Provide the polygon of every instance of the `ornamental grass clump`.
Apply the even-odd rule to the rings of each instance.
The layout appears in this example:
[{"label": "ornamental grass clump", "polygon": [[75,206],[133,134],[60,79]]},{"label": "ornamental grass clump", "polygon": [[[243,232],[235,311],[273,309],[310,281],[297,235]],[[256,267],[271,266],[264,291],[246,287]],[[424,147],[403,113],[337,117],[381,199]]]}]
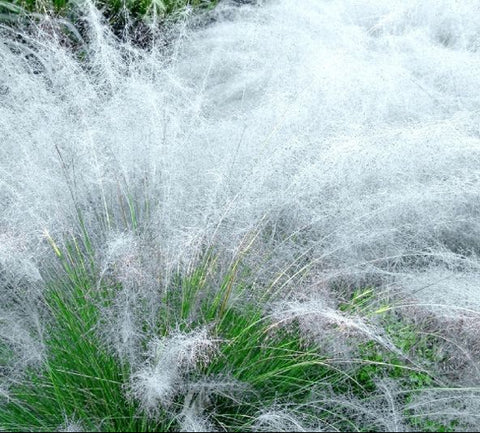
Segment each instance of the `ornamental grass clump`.
[{"label": "ornamental grass clump", "polygon": [[[0,430],[176,431],[181,430],[477,430],[480,349],[478,343],[480,221],[479,217],[480,156],[478,118],[480,71],[478,64],[480,15],[475,1],[440,0],[391,2],[373,0],[322,2],[317,0],[221,1],[214,7],[189,7],[176,10],[128,10],[134,3],[118,2],[119,8],[88,0],[57,4],[37,2],[35,12],[24,2],[0,1]],[[135,8],[147,8],[154,3],[137,2]]]}]

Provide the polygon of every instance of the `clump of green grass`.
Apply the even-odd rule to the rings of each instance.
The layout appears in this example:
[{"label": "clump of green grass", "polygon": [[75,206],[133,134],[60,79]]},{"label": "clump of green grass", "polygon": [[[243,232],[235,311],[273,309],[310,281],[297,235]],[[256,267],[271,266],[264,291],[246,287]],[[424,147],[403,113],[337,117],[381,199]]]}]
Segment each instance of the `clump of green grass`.
[{"label": "clump of green grass", "polygon": [[98,339],[95,331],[99,324],[99,305],[107,301],[101,291],[92,290],[93,284],[93,275],[79,249],[76,241],[67,244],[65,251],[61,251],[50,238],[53,248],[63,268],[61,275],[53,274],[46,289],[44,300],[44,307],[46,311],[45,340],[47,351],[46,358],[42,364],[28,371],[21,384],[15,385],[9,394],[9,403],[0,407],[0,425],[2,430],[15,431],[55,431],[63,425],[66,420],[77,420],[83,429],[90,430],[115,431],[162,430],[162,424],[148,421],[137,415],[135,406],[125,399],[123,388],[125,379],[128,375],[128,368],[117,360]]},{"label": "clump of green grass", "polygon": [[[187,333],[207,327],[212,338],[219,343],[215,356],[207,363],[198,363],[187,375],[185,381],[196,385],[174,397],[166,407],[158,406],[155,418],[143,411],[138,401],[129,394],[128,389],[136,367],[119,358],[102,339],[98,329],[102,322],[102,308],[108,308],[116,289],[97,285],[95,270],[90,265],[88,247],[75,240],[68,242],[63,250],[50,237],[49,240],[62,266],[51,277],[43,299],[47,322],[45,329],[46,356],[42,365],[30,369],[21,381],[9,389],[9,401],[0,405],[0,429],[12,431],[51,431],[59,428],[68,420],[73,420],[84,429],[107,431],[161,431],[178,430],[186,404],[198,393],[198,383],[212,383],[211,390],[202,412],[215,426],[231,430],[242,430],[252,425],[255,417],[265,405],[274,404],[280,396],[295,402],[308,399],[309,388],[320,375],[326,375],[330,368],[323,357],[305,343],[297,331],[274,331],[275,325],[258,306],[247,304],[235,307],[230,298],[233,291],[238,289],[234,271],[225,276],[220,288],[215,290],[208,286],[208,272],[212,272],[212,259],[208,260],[189,275],[179,275],[175,278],[160,307],[156,327],[158,338],[167,339],[179,332]],[[220,378],[227,380],[231,389],[226,389]],[[146,350],[147,340],[141,343]]]},{"label": "clump of green grass", "polygon": [[[434,335],[421,333],[370,288],[358,290],[338,308],[342,313],[377,317],[389,337],[405,356],[389,350],[374,340],[358,342],[355,359],[336,359],[306,335],[298,321],[279,321],[262,306],[247,297],[252,287],[241,278],[241,258],[237,259],[220,277],[217,257],[211,250],[191,271],[174,274],[157,308],[157,321],[143,324],[144,333],[137,348],[139,362],[122,358],[104,338],[104,310],[109,309],[121,288],[121,283],[99,278],[93,248],[85,231],[83,240],[72,238],[61,247],[46,234],[60,267],[51,270],[43,299],[45,352],[44,360],[10,385],[8,400],[0,403],[0,430],[17,431],[48,431],[75,426],[94,431],[175,431],[194,428],[239,431],[280,428],[324,428],[336,430],[382,431],[389,425],[375,414],[385,412],[383,394],[394,395],[399,417],[409,429],[431,431],[453,431],[460,422],[455,418],[444,424],[428,416],[420,417],[407,409],[418,393],[442,385],[428,366],[434,365],[440,355],[435,349]],[[12,356],[1,345],[1,362]],[[203,339],[206,343],[196,344],[195,338]]]}]

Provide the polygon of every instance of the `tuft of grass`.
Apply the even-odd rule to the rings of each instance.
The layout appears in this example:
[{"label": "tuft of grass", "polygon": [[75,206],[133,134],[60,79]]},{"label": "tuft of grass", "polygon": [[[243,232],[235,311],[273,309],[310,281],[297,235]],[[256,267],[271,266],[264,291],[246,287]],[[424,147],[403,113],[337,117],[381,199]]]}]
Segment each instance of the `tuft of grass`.
[{"label": "tuft of grass", "polygon": [[[41,365],[29,369],[21,380],[12,384],[8,390],[8,400],[0,404],[0,430],[17,431],[53,431],[69,423],[91,431],[174,431],[197,428],[230,431],[248,431],[275,426],[280,418],[302,428],[325,428],[336,430],[380,431],[386,427],[373,417],[364,413],[373,401],[381,407],[381,395],[394,395],[400,416],[409,429],[429,431],[453,431],[460,422],[454,418],[445,424],[427,416],[420,416],[406,409],[418,393],[442,385],[428,368],[437,361],[434,336],[422,333],[404,318],[385,307],[387,300],[370,288],[356,290],[349,300],[338,306],[342,313],[376,317],[389,337],[405,356],[399,356],[374,340],[358,343],[355,358],[350,361],[335,359],[305,333],[299,322],[278,320],[246,296],[253,289],[242,280],[241,259],[234,260],[226,272],[221,273],[217,255],[211,250],[206,252],[203,260],[189,271],[174,275],[157,308],[157,319],[154,324],[145,322],[138,347],[140,362],[123,359],[106,342],[101,331],[104,310],[114,303],[116,294],[122,290],[121,283],[99,277],[92,245],[85,231],[83,239],[71,238],[60,247],[50,235],[45,235],[60,266],[51,270],[43,300],[46,354]],[[10,355],[6,347],[0,359],[5,364]]]},{"label": "tuft of grass", "polygon": [[[189,333],[207,326],[214,340],[219,342],[217,353],[210,362],[197,364],[195,369],[188,372],[183,395],[177,394],[169,407],[160,407],[153,419],[127,391],[137,365],[130,365],[112,352],[102,339],[98,329],[101,324],[102,308],[108,308],[117,288],[98,286],[96,271],[90,267],[89,245],[76,239],[67,242],[62,250],[52,238],[47,238],[61,266],[52,273],[43,301],[47,319],[45,331],[46,356],[42,364],[29,370],[21,382],[13,385],[9,391],[9,401],[0,406],[0,426],[2,430],[17,431],[51,431],[57,429],[68,420],[73,420],[83,428],[94,431],[177,431],[187,403],[198,393],[198,383],[211,383],[212,392],[203,410],[217,427],[240,431],[252,426],[254,418],[265,405],[274,404],[282,395],[285,400],[302,402],[308,399],[309,391],[318,379],[331,371],[325,359],[303,340],[296,330],[276,330],[274,322],[257,306],[252,304],[236,305],[231,300],[232,292],[240,290],[235,280],[237,264],[233,266],[217,290],[209,286],[209,274],[215,271],[215,259],[210,256],[188,275],[177,275],[158,310],[157,338],[167,339],[179,332]],[[149,343],[144,339],[143,348]]]},{"label": "tuft of grass", "polygon": [[47,354],[43,364],[28,371],[21,384],[14,385],[9,394],[9,402],[0,408],[0,425],[2,430],[13,431],[57,431],[66,419],[77,420],[86,431],[148,431],[163,430],[163,425],[138,415],[135,405],[125,398],[124,383],[129,374],[128,367],[119,362],[99,339],[96,332],[99,325],[99,306],[107,302],[103,292],[94,290],[94,278],[75,240],[68,243],[62,252],[50,237],[50,243],[62,266],[62,276],[52,275],[44,296],[44,304],[48,319],[45,330]]}]

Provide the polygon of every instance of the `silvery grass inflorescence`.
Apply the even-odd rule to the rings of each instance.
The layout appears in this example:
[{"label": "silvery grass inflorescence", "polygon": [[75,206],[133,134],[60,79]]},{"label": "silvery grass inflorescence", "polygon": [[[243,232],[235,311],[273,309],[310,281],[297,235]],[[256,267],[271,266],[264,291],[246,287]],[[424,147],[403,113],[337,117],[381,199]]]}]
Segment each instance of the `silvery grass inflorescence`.
[{"label": "silvery grass inflorescence", "polygon": [[477,428],[479,370],[478,321],[480,133],[478,125],[480,23],[478,2],[445,0],[391,2],[372,0],[326,2],[315,0],[222,1],[214,10],[180,12],[168,21],[156,21],[174,2],[144,2],[141,7],[155,6],[143,23],[124,7],[122,21],[108,21],[109,6],[88,0],[68,2],[72,8],[27,13],[24,2],[0,1],[0,430],[90,429],[111,431],[188,430],[460,430]]},{"label": "silvery grass inflorescence", "polygon": [[206,329],[201,329],[187,334],[181,333],[172,335],[167,338],[151,340],[149,349],[148,360],[132,377],[132,395],[139,400],[143,409],[155,415],[162,406],[168,406],[177,393],[183,392],[184,385],[182,376],[199,363],[208,364],[211,352],[215,350],[215,342],[208,335]]}]

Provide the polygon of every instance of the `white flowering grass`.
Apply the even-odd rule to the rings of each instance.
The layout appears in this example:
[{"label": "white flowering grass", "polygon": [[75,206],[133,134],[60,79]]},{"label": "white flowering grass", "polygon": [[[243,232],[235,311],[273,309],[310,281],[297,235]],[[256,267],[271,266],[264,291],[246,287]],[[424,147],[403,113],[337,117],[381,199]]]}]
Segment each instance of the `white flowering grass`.
[{"label": "white flowering grass", "polygon": [[[130,331],[137,329],[135,339],[116,339],[104,332],[104,325],[114,326],[110,319],[126,307],[115,300],[124,298],[124,292],[132,283],[125,275],[125,267],[108,269],[91,267],[95,252],[87,248],[88,242],[72,238],[62,247],[46,233],[58,265],[42,276],[48,286],[37,306],[43,328],[37,332],[43,347],[39,361],[24,360],[25,366],[4,377],[0,416],[0,427],[9,431],[72,429],[111,431],[234,431],[279,429],[300,431],[360,429],[390,430],[470,428],[474,425],[478,391],[471,382],[477,369],[479,354],[464,338],[473,338],[471,328],[476,318],[463,317],[463,325],[454,321],[448,325],[450,332],[441,332],[443,326],[436,315],[418,307],[415,315],[398,313],[407,302],[386,292],[378,298],[370,287],[350,293],[348,288],[331,290],[329,300],[310,299],[306,292],[301,300],[291,289],[281,294],[287,298],[280,302],[279,292],[267,287],[273,295],[257,299],[251,296],[244,260],[238,257],[225,268],[220,267],[219,256],[210,252],[192,268],[173,276],[158,274],[169,282],[166,293],[158,286],[158,303]],[[116,263],[128,238],[120,238],[108,251],[105,263]],[[6,356],[8,346],[19,355],[29,342],[2,338],[2,356]],[[431,411],[431,406],[438,395],[442,395],[442,412]],[[139,293],[136,302],[153,301]],[[454,358],[461,349],[468,357]],[[469,404],[458,408],[464,396]],[[9,359],[2,359],[3,366],[9,365]],[[292,288],[302,280],[296,277]]]},{"label": "white flowering grass", "polygon": [[149,344],[148,360],[132,376],[132,396],[139,401],[143,410],[148,413],[155,415],[161,408],[170,406],[175,396],[182,393],[186,394],[184,387],[184,377],[200,363],[208,364],[215,350],[215,343],[212,338],[208,336],[206,328],[188,333],[178,333],[162,339],[156,339]]},{"label": "white flowering grass", "polygon": [[87,266],[89,253],[79,241],[70,241],[63,251],[50,236],[52,253],[57,255],[61,267],[52,270],[44,298],[39,306],[43,311],[45,356],[40,362],[33,364],[9,384],[8,396],[1,402],[0,421],[1,428],[14,431],[55,429],[65,425],[65,419],[75,419],[85,429],[108,431],[131,431],[212,428],[241,429],[248,428],[256,413],[266,404],[275,402],[279,395],[308,395],[308,382],[316,375],[312,369],[318,366],[325,373],[329,369],[322,356],[303,346],[297,333],[276,336],[272,331],[271,322],[254,303],[234,302],[228,299],[238,289],[233,270],[222,278],[225,282],[223,289],[212,288],[212,262],[198,268],[189,276],[177,276],[180,286],[171,285],[172,292],[156,308],[157,321],[153,323],[143,322],[143,333],[136,347],[139,355],[132,359],[111,347],[99,328],[108,309],[117,307],[112,301],[122,288],[113,282],[95,284],[96,272]]},{"label": "white flowering grass", "polygon": [[[156,29],[150,21],[147,36],[139,42],[129,26],[112,27],[94,1],[76,1],[76,22],[37,13],[31,22],[1,21],[0,36],[0,430],[44,430],[77,428],[106,431],[197,430],[478,430],[480,352],[478,326],[479,228],[479,18],[478,1],[272,0],[255,2],[223,1],[208,15],[186,16]],[[0,0],[0,11],[17,15],[17,4]]]}]

